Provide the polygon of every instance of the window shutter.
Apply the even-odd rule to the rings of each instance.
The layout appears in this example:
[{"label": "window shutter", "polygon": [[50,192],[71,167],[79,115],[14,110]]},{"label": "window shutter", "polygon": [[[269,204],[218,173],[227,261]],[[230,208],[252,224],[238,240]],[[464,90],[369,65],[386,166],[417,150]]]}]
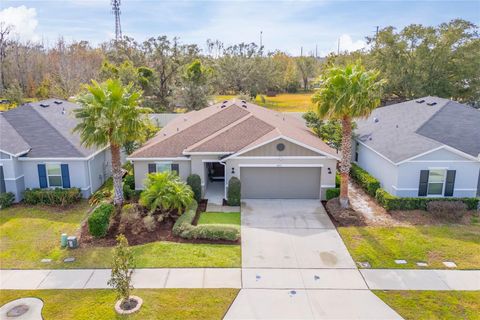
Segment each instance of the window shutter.
[{"label": "window shutter", "polygon": [[148,166],[148,173],[155,173],[156,171],[156,164],[154,163],[149,163]]},{"label": "window shutter", "polygon": [[40,188],[46,188],[48,187],[46,169],[46,165],[44,164],[39,164],[37,165],[39,180],[39,184]]},{"label": "window shutter", "polygon": [[179,174],[179,164],[174,164],[176,163],[172,164],[171,165],[171,171],[175,171],[177,174],[178,176]]},{"label": "window shutter", "polygon": [[429,170],[421,170],[420,173],[420,178],[419,185],[418,196],[426,196],[427,194],[428,184]]},{"label": "window shutter", "polygon": [[61,164],[61,172],[63,188],[70,188],[70,183],[69,168],[68,164]]},{"label": "window shutter", "polygon": [[447,173],[446,178],[446,182],[444,196],[453,196],[455,180],[456,172],[456,170],[448,170]]}]

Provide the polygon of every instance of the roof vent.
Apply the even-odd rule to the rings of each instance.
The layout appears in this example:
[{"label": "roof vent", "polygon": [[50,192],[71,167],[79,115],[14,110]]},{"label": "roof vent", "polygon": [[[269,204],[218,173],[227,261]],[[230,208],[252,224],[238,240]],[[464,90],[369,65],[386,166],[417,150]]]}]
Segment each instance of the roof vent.
[{"label": "roof vent", "polygon": [[374,118],[374,122],[377,123],[379,122],[379,119],[375,117]]},{"label": "roof vent", "polygon": [[58,105],[62,104],[63,102],[64,101],[55,100],[54,103]]},{"label": "roof vent", "polygon": [[227,106],[224,104],[220,106],[222,107],[220,108],[225,108]]},{"label": "roof vent", "polygon": [[40,104],[40,105],[42,108],[46,108],[49,107],[49,104]]},{"label": "roof vent", "polygon": [[65,108],[62,108],[62,114],[64,115],[66,113]]},{"label": "roof vent", "polygon": [[227,100],[225,100],[224,99],[223,104],[225,104],[229,101]]},{"label": "roof vent", "polygon": [[430,102],[426,104],[429,106],[433,106],[437,104],[437,102]]},{"label": "roof vent", "polygon": [[246,102],[246,100],[241,100],[241,102],[245,104]]},{"label": "roof vent", "polygon": [[243,108],[247,108],[247,105],[245,104],[242,105]]},{"label": "roof vent", "polygon": [[419,100],[416,100],[417,103],[422,103],[426,101],[423,99]]}]

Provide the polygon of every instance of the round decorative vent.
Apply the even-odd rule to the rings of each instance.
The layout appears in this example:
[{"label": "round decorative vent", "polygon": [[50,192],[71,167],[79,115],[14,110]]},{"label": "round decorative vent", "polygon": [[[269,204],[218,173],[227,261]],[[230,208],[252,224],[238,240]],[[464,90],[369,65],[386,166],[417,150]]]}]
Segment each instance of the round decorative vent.
[{"label": "round decorative vent", "polygon": [[276,145],[276,149],[279,151],[283,151],[285,149],[285,145],[283,143],[279,143]]}]

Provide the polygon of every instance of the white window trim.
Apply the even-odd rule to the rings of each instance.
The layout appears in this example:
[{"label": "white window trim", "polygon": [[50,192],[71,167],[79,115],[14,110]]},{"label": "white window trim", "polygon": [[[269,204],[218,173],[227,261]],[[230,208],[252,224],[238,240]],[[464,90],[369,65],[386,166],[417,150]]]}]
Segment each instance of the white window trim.
[{"label": "white window trim", "polygon": [[[446,177],[448,169],[449,168],[429,168],[429,175],[427,183],[427,197],[437,198],[440,197],[444,197],[446,184]],[[430,172],[433,170],[443,170],[444,173],[443,178],[442,186],[442,190],[441,194],[429,194],[430,176]],[[432,182],[435,183],[437,182]]]},{"label": "white window trim", "polygon": [[[57,188],[62,188],[63,190],[63,180],[61,168],[61,163],[56,163],[53,162],[49,163],[45,163],[46,171],[46,176],[47,184],[48,188],[52,189]],[[50,175],[48,172],[48,167],[53,165],[58,165],[60,170],[60,174],[58,175]],[[59,186],[50,186],[50,182],[49,178],[50,176],[55,177],[60,177],[61,185]]]}]

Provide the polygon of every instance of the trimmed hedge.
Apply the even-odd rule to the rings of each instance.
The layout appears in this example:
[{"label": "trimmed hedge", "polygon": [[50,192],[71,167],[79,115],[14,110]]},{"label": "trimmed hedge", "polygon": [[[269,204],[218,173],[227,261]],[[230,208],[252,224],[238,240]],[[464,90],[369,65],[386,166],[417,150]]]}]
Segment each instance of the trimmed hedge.
[{"label": "trimmed hedge", "polygon": [[33,189],[29,189],[25,190],[23,194],[25,203],[31,205],[43,205],[64,206],[72,204],[80,201],[81,197],[81,192],[79,188],[75,188],[63,189],[59,188],[53,189],[42,189],[37,188]]},{"label": "trimmed hedge", "polygon": [[0,209],[4,209],[5,208],[10,207],[15,199],[15,195],[11,192],[6,192],[8,193],[1,193],[0,196]]},{"label": "trimmed hedge", "polygon": [[114,206],[111,204],[104,203],[96,207],[88,219],[88,225],[89,231],[91,235],[98,238],[100,237],[104,237],[107,233],[109,225],[110,217],[114,210]]},{"label": "trimmed hedge", "polygon": [[195,201],[177,220],[172,229],[173,234],[182,238],[189,239],[223,240],[232,241],[237,241],[240,237],[240,230],[239,226],[226,224],[207,224],[194,226],[192,223],[196,214],[197,204]]},{"label": "trimmed hedge", "polygon": [[327,201],[334,198],[339,197],[340,193],[340,188],[329,188],[331,189],[326,189],[326,199]]},{"label": "trimmed hedge", "polygon": [[187,177],[187,183],[191,188],[194,194],[194,197],[197,202],[201,202],[200,201],[202,197],[202,194],[201,179],[199,175],[195,174],[192,174]]},{"label": "trimmed hedge", "polygon": [[367,193],[373,197],[377,196],[376,195],[376,191],[380,188],[380,182],[372,176],[366,171],[357,165],[353,163],[352,164],[350,172],[350,175]]},{"label": "trimmed hedge", "polygon": [[439,198],[417,197],[397,197],[389,193],[381,188],[376,191],[375,197],[378,203],[388,211],[395,210],[427,210],[427,206],[429,202],[436,201],[460,201],[464,203],[469,210],[473,210],[477,209],[480,199],[478,198]]},{"label": "trimmed hedge", "polygon": [[230,178],[228,187],[227,198],[228,205],[233,206],[239,206],[241,201],[241,183],[239,179],[235,177],[231,177],[233,178]]}]

